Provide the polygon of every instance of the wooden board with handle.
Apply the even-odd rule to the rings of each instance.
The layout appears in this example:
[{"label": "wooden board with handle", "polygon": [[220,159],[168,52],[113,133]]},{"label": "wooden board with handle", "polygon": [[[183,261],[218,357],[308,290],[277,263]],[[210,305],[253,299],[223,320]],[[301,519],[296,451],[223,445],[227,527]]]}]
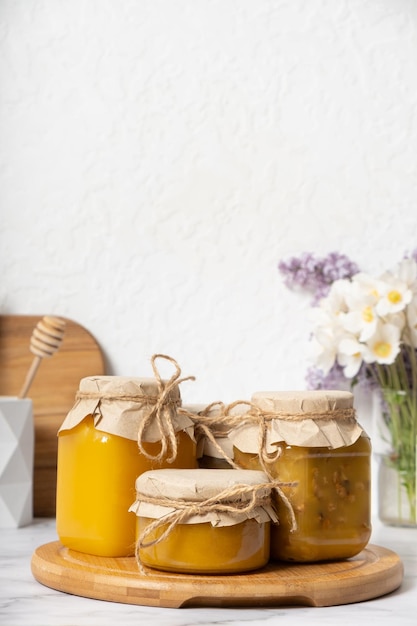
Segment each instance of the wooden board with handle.
[{"label": "wooden board with handle", "polygon": [[274,606],[278,605],[331,606],[360,602],[384,595],[398,588],[403,580],[403,565],[398,555],[393,551],[374,545],[369,545],[357,556],[348,560],[318,564],[300,564],[270,563],[264,568],[248,573],[223,576],[215,575],[197,575],[160,572],[148,568],[145,575],[139,571],[135,558],[109,558],[93,556],[73,551],[55,541],[36,548],[31,561],[32,573],[37,581],[51,588],[75,595],[96,599],[138,605],[177,608],[191,606]]},{"label": "wooden board with handle", "polygon": [[[99,344],[90,332],[74,321],[64,318],[66,322],[64,338],[58,352],[49,358],[43,358],[27,396],[32,399],[35,425],[34,498],[34,516],[55,516],[57,439],[57,431],[66,415],[73,404],[80,379],[86,376],[105,374],[105,360]],[[33,330],[43,316],[21,315],[0,315],[0,395],[18,396],[34,356],[29,350],[30,340]]]}]

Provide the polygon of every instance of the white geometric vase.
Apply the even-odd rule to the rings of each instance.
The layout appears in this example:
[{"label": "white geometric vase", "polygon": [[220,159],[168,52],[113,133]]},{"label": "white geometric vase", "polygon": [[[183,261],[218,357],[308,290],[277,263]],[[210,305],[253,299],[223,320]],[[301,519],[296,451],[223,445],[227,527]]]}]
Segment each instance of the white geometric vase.
[{"label": "white geometric vase", "polygon": [[23,398],[0,396],[0,528],[15,528],[31,524],[33,517],[33,475],[34,453],[34,430],[32,400],[27,398]]}]

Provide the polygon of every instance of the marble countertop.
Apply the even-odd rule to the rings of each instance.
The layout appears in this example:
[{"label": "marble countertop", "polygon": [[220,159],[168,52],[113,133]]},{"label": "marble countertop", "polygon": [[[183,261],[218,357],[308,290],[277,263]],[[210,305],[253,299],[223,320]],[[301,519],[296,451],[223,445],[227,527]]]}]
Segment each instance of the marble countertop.
[{"label": "marble countertop", "polygon": [[370,620],[376,620],[379,626],[403,626],[415,624],[417,609],[417,529],[397,528],[385,526],[375,520],[371,543],[388,548],[400,556],[404,565],[404,579],[400,588],[388,595],[365,602],[332,607],[220,608],[183,608],[178,609],[158,608],[107,602],[74,596],[51,589],[42,585],[33,578],[30,565],[33,552],[39,546],[56,540],[55,519],[36,519],[31,525],[18,529],[0,529],[0,625],[8,626],[112,626],[118,620],[125,626],[141,624],[162,623],[166,626],[207,626],[212,623],[227,626],[238,624],[249,626],[261,623],[265,626],[306,623],[324,625],[369,624]]}]

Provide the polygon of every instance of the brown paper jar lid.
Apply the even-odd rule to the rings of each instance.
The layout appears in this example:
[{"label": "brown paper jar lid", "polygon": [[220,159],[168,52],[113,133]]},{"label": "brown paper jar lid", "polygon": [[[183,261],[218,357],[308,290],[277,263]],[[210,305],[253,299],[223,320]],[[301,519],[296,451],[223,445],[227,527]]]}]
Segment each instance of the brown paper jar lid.
[{"label": "brown paper jar lid", "polygon": [[236,422],[235,417],[244,414],[248,409],[248,404],[246,403],[233,407],[230,413],[230,424],[226,419],[220,423],[216,423],[216,417],[224,415],[219,402],[213,405],[205,404],[195,404],[183,405],[181,408],[192,414],[192,418],[197,425],[203,419],[206,426],[213,432],[213,436],[217,444],[224,454],[217,448],[203,432],[197,439],[197,458],[205,456],[217,459],[224,459],[225,453],[229,458],[233,458],[233,445],[228,437],[228,433]]},{"label": "brown paper jar lid", "polygon": [[303,419],[307,417],[315,419],[330,417],[337,419],[337,412],[346,409],[353,409],[353,395],[351,392],[339,390],[309,390],[305,391],[266,391],[256,392],[252,395],[251,402],[265,411],[274,413],[276,418],[280,418],[280,414],[286,419]]},{"label": "brown paper jar lid", "polygon": [[[207,405],[202,403],[200,404],[184,404],[180,407],[184,412],[190,415],[195,424],[198,424],[199,413],[205,409]],[[205,444],[205,437],[201,434],[196,436],[196,453],[197,459],[202,458]]]},{"label": "brown paper jar lid", "polygon": [[[144,378],[120,376],[93,376],[81,379],[74,406],[70,410],[60,428],[59,432],[72,429],[76,426],[88,415],[93,415],[95,427],[99,430],[124,437],[133,440],[137,440],[138,424],[151,411],[160,392],[157,380],[153,378]],[[187,430],[193,438],[194,425],[186,415],[178,415],[176,409],[181,403],[180,388],[176,385],[171,388],[167,395],[168,406],[172,413],[175,431]],[[155,442],[159,440],[159,429],[150,425],[143,440]]]},{"label": "brown paper jar lid", "polygon": [[331,390],[308,390],[306,391],[278,391],[256,392],[252,395],[251,402],[265,420],[262,426],[262,421],[252,410],[253,420],[248,420],[231,431],[229,435],[235,447],[244,452],[258,453],[259,430],[261,426],[266,428],[266,452],[273,455],[280,443],[296,446],[309,447],[325,447],[333,449],[351,445],[359,438],[364,431],[357,421],[353,403],[353,394],[347,391]]},{"label": "brown paper jar lid", "polygon": [[[143,473],[136,479],[136,500],[132,505],[129,510],[138,516],[148,518],[159,519],[178,509],[174,502],[179,501],[187,503],[203,503],[209,499],[218,497],[221,493],[241,485],[255,488],[260,485],[260,494],[266,501],[248,513],[231,513],[215,510],[192,515],[183,522],[191,524],[209,522],[216,526],[234,525],[248,519],[256,518],[259,522],[278,521],[275,512],[269,502],[269,498],[271,491],[271,484],[265,472],[254,470],[220,469],[165,469],[151,470]],[[250,501],[252,492],[250,488],[247,493],[231,496],[226,502]],[[144,498],[151,498],[152,502],[144,501]]]}]

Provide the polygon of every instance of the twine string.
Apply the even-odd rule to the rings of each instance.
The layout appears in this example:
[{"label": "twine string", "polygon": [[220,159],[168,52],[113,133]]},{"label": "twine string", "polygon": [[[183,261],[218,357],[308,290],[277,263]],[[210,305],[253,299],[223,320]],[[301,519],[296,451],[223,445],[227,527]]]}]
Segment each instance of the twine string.
[{"label": "twine string", "polygon": [[76,396],[75,395],[76,400],[95,399],[99,400],[122,401],[138,403],[141,405],[148,403],[152,404],[157,401],[157,396],[146,395],[137,393],[133,394],[119,394],[99,392],[83,391],[77,391]]},{"label": "twine string", "polygon": [[[264,483],[257,485],[236,485],[230,488],[226,488],[222,492],[203,501],[192,501],[180,499],[172,499],[159,496],[150,496],[140,495],[138,501],[172,508],[176,510],[156,519],[143,530],[138,539],[138,549],[150,547],[164,541],[176,525],[185,522],[192,517],[212,513],[226,513],[232,515],[246,514],[251,512],[256,508],[263,505],[271,504],[270,490],[276,486],[271,483]],[[163,533],[149,541],[145,539],[158,528],[167,525]]]},{"label": "twine string", "polygon": [[[195,380],[195,376],[190,376],[181,378],[181,370],[177,362],[173,358],[163,354],[154,354],[151,359],[151,363],[155,378],[157,382],[159,392],[157,397],[153,399],[153,406],[147,415],[141,420],[138,430],[138,445],[140,452],[147,458],[159,462],[165,459],[169,464],[176,459],[178,446],[176,434],[174,426],[174,419],[179,402],[172,401],[171,396],[171,392],[183,382],[187,380]],[[160,436],[161,448],[158,454],[153,455],[146,451],[143,445],[143,439],[147,429],[151,424],[155,424],[158,430]],[[156,359],[164,359],[174,365],[175,371],[169,380],[165,381],[162,378],[156,365]]]},{"label": "twine string", "polygon": [[289,421],[299,421],[308,419],[319,420],[336,420],[338,421],[351,420],[356,418],[356,412],[354,408],[339,408],[323,411],[308,411],[300,413],[293,413],[281,411],[268,411],[250,402],[251,408],[246,416],[249,420],[252,418],[257,419],[260,415],[267,422],[277,419]]},{"label": "twine string", "polygon": [[[179,408],[178,412],[186,415],[194,422],[196,435],[204,435],[210,442],[219,455],[219,458],[223,458],[233,469],[241,469],[219,444],[217,438],[227,437],[228,433],[236,426],[242,423],[242,415],[232,415],[231,412],[237,406],[242,405],[251,406],[250,402],[238,400],[227,405],[220,401],[213,402],[200,411],[196,415],[183,408]],[[210,415],[210,412],[218,406],[219,412],[214,415]],[[228,427],[225,430],[224,426]]]},{"label": "twine string", "polygon": [[218,438],[209,425],[202,422],[196,426],[196,432],[205,436],[210,442],[219,455],[219,458],[223,458],[232,468],[237,469],[242,469],[236,465],[234,461],[218,443]]},{"label": "twine string", "polygon": [[[143,455],[150,460],[158,462],[165,460],[170,463],[176,459],[178,448],[175,426],[175,419],[181,399],[173,400],[171,392],[186,380],[195,380],[195,376],[181,377],[181,370],[177,362],[173,358],[163,354],[154,354],[150,360],[157,384],[158,395],[134,394],[123,394],[77,391],[76,400],[93,399],[98,400],[97,407],[102,400],[111,401],[122,401],[138,403],[140,409],[145,409],[146,413],[139,422],[137,437],[138,448]],[[144,447],[146,431],[151,426],[155,426],[159,435],[159,439],[161,446],[159,451],[155,456],[148,452]],[[169,380],[164,381],[161,376],[156,365],[156,359],[164,359],[174,365],[174,372]]]},{"label": "twine string", "polygon": [[291,521],[290,532],[294,532],[297,528],[297,524],[293,507],[289,499],[281,488],[282,484],[273,477],[270,464],[276,462],[282,454],[282,446],[278,446],[276,451],[272,454],[267,452],[267,423],[265,415],[260,412],[256,415],[259,421],[259,432],[258,436],[259,446],[259,453],[258,455],[261,466],[264,472],[268,477],[270,481],[274,481],[275,489],[287,510]]}]

